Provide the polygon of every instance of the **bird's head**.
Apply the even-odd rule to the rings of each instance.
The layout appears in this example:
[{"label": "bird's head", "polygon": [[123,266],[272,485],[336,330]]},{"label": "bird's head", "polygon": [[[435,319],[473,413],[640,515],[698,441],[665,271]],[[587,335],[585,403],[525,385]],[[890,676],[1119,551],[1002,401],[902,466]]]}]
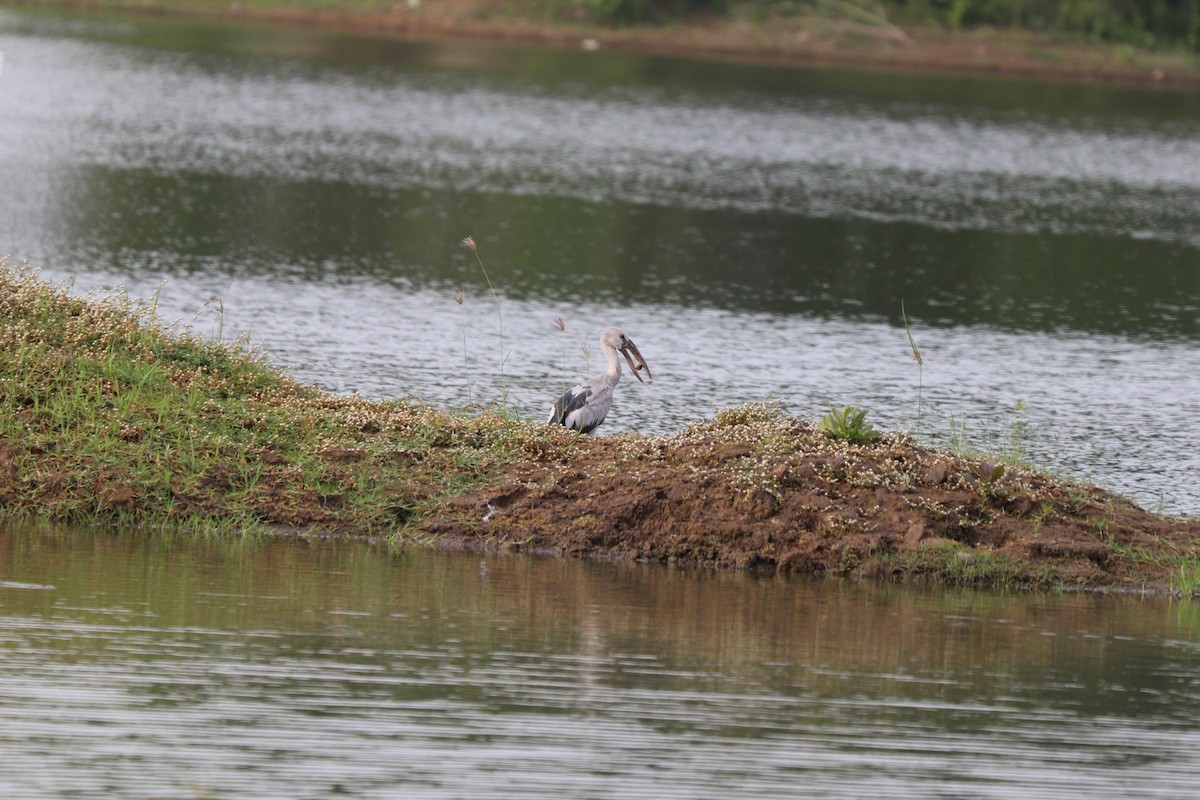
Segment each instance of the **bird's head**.
[{"label": "bird's head", "polygon": [[625,358],[635,378],[641,382],[645,382],[641,375],[642,370],[646,373],[646,379],[653,379],[650,370],[639,350],[630,338],[619,329],[614,327],[605,331],[601,338],[602,344],[608,345],[619,351]]}]

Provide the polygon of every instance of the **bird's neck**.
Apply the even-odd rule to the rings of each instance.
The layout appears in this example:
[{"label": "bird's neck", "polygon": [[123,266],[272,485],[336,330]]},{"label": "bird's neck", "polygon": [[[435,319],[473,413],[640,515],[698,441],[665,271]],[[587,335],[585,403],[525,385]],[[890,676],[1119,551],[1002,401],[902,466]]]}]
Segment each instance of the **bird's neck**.
[{"label": "bird's neck", "polygon": [[621,373],[621,368],[616,349],[606,346],[604,352],[608,365],[606,376],[611,384],[615,385],[619,380]]}]

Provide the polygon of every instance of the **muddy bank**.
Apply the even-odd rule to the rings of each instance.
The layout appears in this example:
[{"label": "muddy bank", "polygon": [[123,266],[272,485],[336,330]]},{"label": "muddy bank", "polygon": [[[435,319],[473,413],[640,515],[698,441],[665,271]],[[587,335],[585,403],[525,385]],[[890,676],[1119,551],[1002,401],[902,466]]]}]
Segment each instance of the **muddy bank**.
[{"label": "muddy bank", "polygon": [[872,445],[847,445],[809,423],[753,406],[728,410],[675,436],[659,439],[623,438],[582,440],[570,459],[557,463],[530,461],[514,464],[494,487],[453,499],[422,527],[446,542],[463,545],[546,551],[573,556],[620,558],[709,566],[892,579],[932,578],[940,582],[969,585],[1168,590],[1175,586],[1180,565],[1200,557],[1200,521],[1165,520],[1105,491],[1008,465],[973,460],[918,445],[901,435],[886,435]]},{"label": "muddy bank", "polygon": [[936,28],[902,28],[891,24],[863,25],[848,19],[802,16],[757,20],[729,17],[699,17],[661,26],[608,27],[584,21],[548,18],[535,9],[487,0],[443,0],[360,7],[354,4],[318,9],[251,1],[229,4],[184,0],[133,2],[8,0],[7,5],[91,12],[114,12],[210,19],[243,24],[317,28],[404,39],[481,41],[657,54],[696,58],[892,71],[1187,88],[1200,88],[1200,59],[1184,54],[1155,52],[1024,30],[986,28],[953,32]]}]

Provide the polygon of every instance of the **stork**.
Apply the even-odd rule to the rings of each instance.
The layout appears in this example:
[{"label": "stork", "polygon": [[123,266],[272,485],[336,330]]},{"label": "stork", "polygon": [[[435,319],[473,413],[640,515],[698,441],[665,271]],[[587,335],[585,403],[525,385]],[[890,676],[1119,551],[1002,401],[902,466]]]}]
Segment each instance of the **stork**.
[{"label": "stork", "polygon": [[634,375],[639,381],[644,383],[639,371],[645,370],[648,379],[652,378],[649,368],[635,345],[619,328],[611,327],[600,336],[601,348],[609,366],[606,372],[592,377],[583,383],[566,391],[553,407],[548,424],[559,424],[585,434],[591,432],[604,421],[611,405],[614,391],[622,372],[617,352],[623,355]]}]

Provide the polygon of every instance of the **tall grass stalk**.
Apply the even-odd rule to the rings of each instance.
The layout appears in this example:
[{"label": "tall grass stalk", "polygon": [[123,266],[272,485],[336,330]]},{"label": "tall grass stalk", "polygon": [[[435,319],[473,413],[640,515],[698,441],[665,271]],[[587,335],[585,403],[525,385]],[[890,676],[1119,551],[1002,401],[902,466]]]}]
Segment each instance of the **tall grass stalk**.
[{"label": "tall grass stalk", "polygon": [[462,239],[462,244],[470,249],[474,254],[484,276],[496,308],[499,326],[499,341],[501,358],[500,363],[501,395],[500,405],[503,409],[507,404],[508,387],[505,369],[508,355],[505,350],[503,316],[500,302],[485,266],[479,253],[477,244],[471,235]]},{"label": "tall grass stalk", "polygon": [[453,295],[454,302],[460,306],[460,319],[462,331],[463,351],[463,370],[468,406],[472,405],[472,391],[473,383],[470,378],[468,363],[467,330],[467,320],[464,306],[465,298],[461,290],[456,289]]},{"label": "tall grass stalk", "polygon": [[[203,304],[205,310],[215,314],[217,318],[217,322],[216,341],[219,343],[223,342],[224,308],[223,299],[221,296],[214,293]],[[155,298],[155,307],[157,303],[157,292]]]},{"label": "tall grass stalk", "polygon": [[149,304],[147,315],[148,320],[152,322],[156,321],[156,312],[162,290],[165,288],[166,283],[164,281],[156,288],[151,297]]},{"label": "tall grass stalk", "polygon": [[[559,374],[563,376],[563,380],[561,392],[565,393],[569,387],[569,378],[567,377],[566,354],[567,343],[564,339],[560,347],[560,361]],[[561,333],[565,333],[565,329],[566,323],[564,318],[560,316],[556,316],[552,322],[548,323],[549,327]]]},{"label": "tall grass stalk", "polygon": [[909,326],[904,307],[903,300],[901,300],[901,308],[902,318],[912,353],[912,358],[918,364],[919,372],[918,399],[918,411],[916,429],[916,436],[919,440],[922,434],[923,412],[923,359],[919,349],[916,345]]}]

